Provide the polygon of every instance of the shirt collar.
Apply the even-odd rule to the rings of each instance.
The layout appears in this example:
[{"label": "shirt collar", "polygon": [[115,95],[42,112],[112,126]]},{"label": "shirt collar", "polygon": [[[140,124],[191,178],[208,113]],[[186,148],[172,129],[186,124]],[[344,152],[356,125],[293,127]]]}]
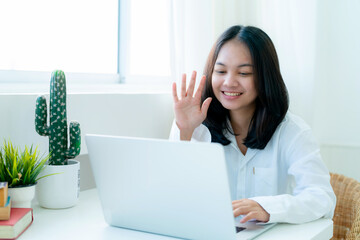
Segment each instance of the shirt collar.
[{"label": "shirt collar", "polygon": [[227,123],[231,131],[231,132],[228,131],[229,130],[224,130],[224,135],[227,139],[231,141],[230,145],[239,152],[242,156],[246,156],[245,157],[246,162],[253,158],[255,155],[259,150],[257,149],[248,148],[246,154],[244,155],[243,154],[240,150],[237,144],[237,142],[235,137],[236,136],[230,133],[234,132],[229,118],[226,119]]}]

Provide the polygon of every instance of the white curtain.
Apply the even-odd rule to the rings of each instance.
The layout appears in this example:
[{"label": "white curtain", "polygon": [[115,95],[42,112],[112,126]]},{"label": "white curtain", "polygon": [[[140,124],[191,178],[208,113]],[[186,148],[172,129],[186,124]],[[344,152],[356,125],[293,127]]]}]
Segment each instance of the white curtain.
[{"label": "white curtain", "polygon": [[197,71],[199,75],[203,74],[203,68],[205,64],[207,56],[211,48],[214,41],[213,14],[213,5],[212,1],[206,0],[171,0],[170,9],[171,7],[171,20],[172,26],[170,30],[172,43],[171,56],[172,54],[172,72],[173,78],[178,82],[181,78],[181,74],[184,73],[190,75],[193,70]]},{"label": "white curtain", "polygon": [[308,124],[313,125],[313,108],[310,108],[314,101],[315,73],[316,48],[317,14],[317,1],[307,0],[298,1],[290,0],[277,0],[267,1],[263,0],[259,6],[260,12],[258,15],[260,19],[258,26],[268,33],[275,45],[279,58],[281,70],[284,80],[288,88],[290,97],[290,110],[301,116],[306,120]]}]

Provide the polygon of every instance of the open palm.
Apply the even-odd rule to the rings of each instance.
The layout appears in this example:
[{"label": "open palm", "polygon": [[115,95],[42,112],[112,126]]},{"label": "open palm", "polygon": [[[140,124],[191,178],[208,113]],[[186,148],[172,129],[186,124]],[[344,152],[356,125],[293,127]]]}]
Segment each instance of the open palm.
[{"label": "open palm", "polygon": [[201,107],[201,94],[205,84],[205,75],[201,79],[198,88],[194,95],[194,91],[196,79],[196,74],[195,70],[192,74],[188,89],[186,89],[186,76],[184,73],[182,77],[180,98],[178,97],[177,92],[176,83],[173,84],[173,89],[174,108],[176,123],[180,130],[180,136],[184,132],[188,141],[192,134],[195,128],[197,127],[205,120],[209,106],[210,106],[211,98],[206,98]]}]

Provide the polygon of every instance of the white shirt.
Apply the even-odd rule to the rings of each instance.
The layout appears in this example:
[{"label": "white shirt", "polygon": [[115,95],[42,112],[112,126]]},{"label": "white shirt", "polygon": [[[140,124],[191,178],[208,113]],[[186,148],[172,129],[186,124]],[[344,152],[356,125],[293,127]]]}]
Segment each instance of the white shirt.
[{"label": "white shirt", "polygon": [[[309,126],[300,118],[288,112],[284,119],[277,128],[269,142],[263,150],[248,148],[245,157],[238,147],[235,136],[228,132],[224,135],[232,142],[228,145],[224,146],[231,196],[232,200],[236,200],[246,198],[251,199],[259,203],[270,215],[270,222],[302,223],[314,220],[323,217],[332,219],[336,203],[336,198],[330,183],[330,176],[328,171],[321,158],[319,148]],[[192,137],[192,141],[211,142],[211,133],[205,125],[201,125],[195,129]],[[180,131],[174,121],[170,135],[170,140],[180,140]]]}]

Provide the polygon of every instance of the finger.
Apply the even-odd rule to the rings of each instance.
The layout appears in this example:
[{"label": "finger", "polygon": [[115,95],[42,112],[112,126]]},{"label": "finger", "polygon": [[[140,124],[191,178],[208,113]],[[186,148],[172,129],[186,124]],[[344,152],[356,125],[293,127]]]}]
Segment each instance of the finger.
[{"label": "finger", "polygon": [[206,99],[203,103],[201,109],[201,113],[203,114],[204,118],[206,118],[209,107],[212,100],[212,98],[210,97]]},{"label": "finger", "polygon": [[187,96],[188,96],[192,97],[194,92],[195,85],[196,79],[196,73],[197,75],[196,71],[193,71],[190,82],[189,83],[188,89],[187,92]]},{"label": "finger", "polygon": [[233,210],[234,219],[235,218],[241,215],[239,210],[235,209],[236,210]]},{"label": "finger", "polygon": [[246,213],[250,212],[253,208],[251,206],[243,204],[235,204],[237,205],[233,205],[233,210],[237,208],[240,208],[247,209],[247,212]]},{"label": "finger", "polygon": [[240,223],[244,223],[252,219],[255,219],[256,217],[256,213],[254,212],[249,212],[247,215],[240,220]]},{"label": "finger", "polygon": [[238,200],[232,201],[232,203],[233,209],[237,208],[241,206],[244,206],[249,205],[245,203],[247,202],[243,200],[245,199],[240,199],[242,200]]},{"label": "finger", "polygon": [[236,200],[232,201],[232,204],[242,202],[246,199],[238,199],[240,200]]},{"label": "finger", "polygon": [[241,206],[243,205],[240,203],[234,203],[232,204],[233,210],[240,207]]},{"label": "finger", "polygon": [[240,215],[245,215],[249,213],[249,210],[247,208],[243,207],[238,207],[240,208],[235,208],[237,209],[233,210],[234,217],[236,217]]},{"label": "finger", "polygon": [[179,98],[178,100],[177,91],[177,89],[175,81],[172,85],[172,91],[173,99],[174,103],[178,102]]},{"label": "finger", "polygon": [[194,97],[195,98],[198,100],[202,99],[201,98],[202,92],[205,85],[206,80],[206,76],[202,76],[201,80],[200,81],[199,85]]},{"label": "finger", "polygon": [[182,76],[181,91],[181,98],[184,98],[186,95],[186,74],[183,74]]},{"label": "finger", "polygon": [[238,211],[233,211],[234,218],[235,218],[241,215]]}]

